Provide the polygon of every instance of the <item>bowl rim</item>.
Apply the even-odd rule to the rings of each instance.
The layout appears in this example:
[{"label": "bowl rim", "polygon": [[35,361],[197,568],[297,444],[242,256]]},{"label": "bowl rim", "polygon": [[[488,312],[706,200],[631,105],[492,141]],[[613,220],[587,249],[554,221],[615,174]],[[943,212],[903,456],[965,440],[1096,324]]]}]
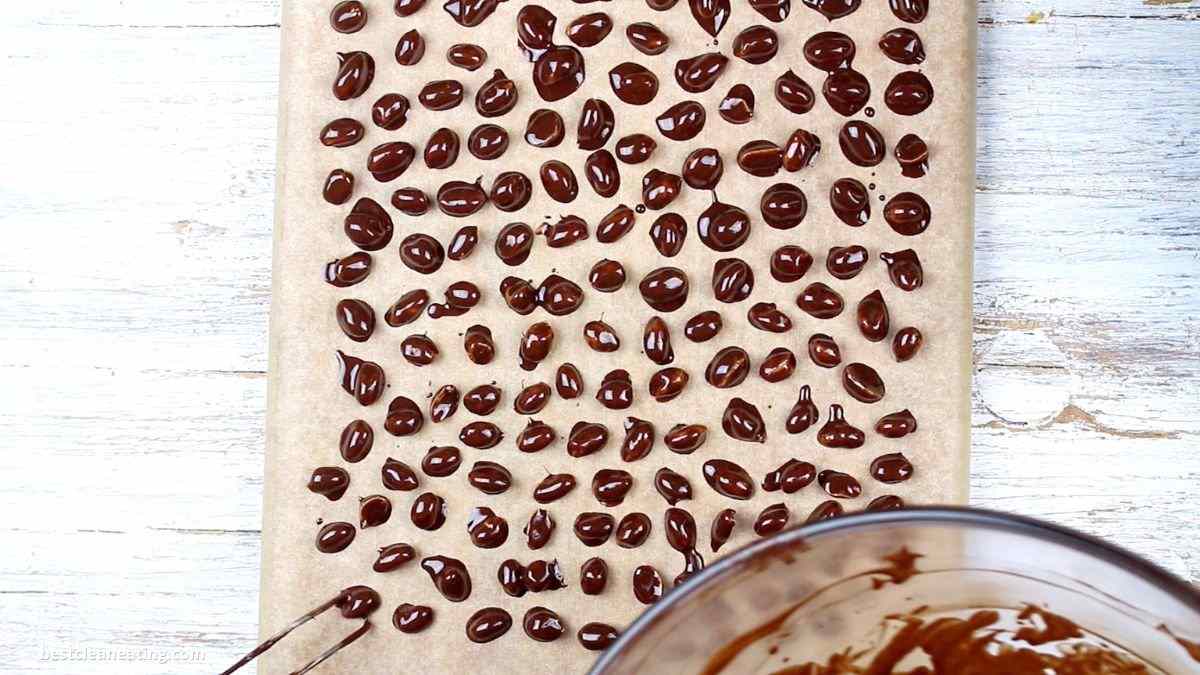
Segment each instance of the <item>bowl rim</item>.
[{"label": "bowl rim", "polygon": [[711,581],[751,560],[780,548],[789,548],[807,539],[847,530],[893,524],[949,524],[959,526],[975,526],[1012,533],[1064,546],[1123,568],[1200,614],[1200,589],[1155,563],[1120,546],[1072,528],[1027,516],[973,507],[948,506],[906,508],[889,511],[854,513],[785,530],[772,536],[749,543],[716,561],[642,613],[596,661],[589,671],[589,675],[599,675],[612,664],[628,645],[636,640],[674,607],[705,589]]}]

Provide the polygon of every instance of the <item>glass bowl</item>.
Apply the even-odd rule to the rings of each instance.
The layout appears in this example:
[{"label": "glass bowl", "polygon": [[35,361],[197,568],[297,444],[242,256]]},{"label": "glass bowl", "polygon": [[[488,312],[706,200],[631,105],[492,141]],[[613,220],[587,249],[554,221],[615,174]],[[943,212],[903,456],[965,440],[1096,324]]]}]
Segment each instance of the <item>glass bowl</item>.
[{"label": "glass bowl", "polygon": [[1058,666],[1046,672],[1113,673],[1200,673],[1200,594],[1193,586],[1127,551],[1066,528],[1018,516],[961,508],[924,508],[852,515],[789,530],[723,557],[644,613],[592,667],[592,675],[663,673],[824,673],[893,672],[880,664],[892,663],[896,672],[937,673],[1039,673],[1037,658]]}]

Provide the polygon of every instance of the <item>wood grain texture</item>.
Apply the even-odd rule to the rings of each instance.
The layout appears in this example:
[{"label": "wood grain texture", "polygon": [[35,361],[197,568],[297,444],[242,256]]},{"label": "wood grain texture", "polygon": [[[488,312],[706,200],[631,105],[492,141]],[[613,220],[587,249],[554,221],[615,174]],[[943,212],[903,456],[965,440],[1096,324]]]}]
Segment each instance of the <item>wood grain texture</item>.
[{"label": "wood grain texture", "polygon": [[[211,673],[238,657],[254,640],[274,162],[279,7],[275,0],[125,0],[16,10],[0,28],[0,86],[30,103],[0,108],[7,146],[0,168],[0,383],[0,502],[5,555],[0,556],[0,670],[16,672]],[[975,297],[976,359],[972,501],[979,505],[1041,516],[1109,538],[1200,582],[1200,195],[1200,2],[1147,5],[1135,0],[984,0],[980,2],[978,188]]]}]

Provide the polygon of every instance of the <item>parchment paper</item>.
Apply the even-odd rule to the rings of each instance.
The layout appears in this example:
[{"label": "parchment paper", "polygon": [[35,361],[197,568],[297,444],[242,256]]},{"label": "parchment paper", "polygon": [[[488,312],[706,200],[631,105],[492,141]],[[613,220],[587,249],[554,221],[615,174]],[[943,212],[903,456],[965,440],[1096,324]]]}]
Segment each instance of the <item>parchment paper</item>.
[{"label": "parchment paper", "polygon": [[[653,12],[640,0],[587,4],[545,2],[559,18],[555,41],[566,43],[565,26],[578,15],[605,10],[617,24],[603,43],[585,50],[588,77],[580,91],[557,103],[542,102],[529,79],[531,68],[516,46],[515,15],[524,2],[512,0],[476,29],[459,28],[434,0],[409,19],[396,17],[388,0],[365,0],[371,19],[359,34],[339,35],[328,26],[329,0],[285,0],[264,524],[261,632],[267,635],[346,585],[367,583],[384,596],[373,632],[324,664],[322,672],[583,673],[596,656],[580,647],[573,633],[587,621],[605,621],[622,629],[644,609],[630,591],[633,568],[653,563],[668,581],[682,570],[681,556],[667,546],[661,525],[665,503],[652,487],[653,472],[666,465],[688,476],[697,498],[682,504],[697,517],[702,553],[711,565],[708,526],[718,509],[736,507],[739,525],[724,554],[756,539],[751,526],[761,508],[783,500],[796,525],[826,496],[815,483],[794,495],[758,491],[750,502],[735,502],[713,493],[699,472],[704,460],[721,457],[739,462],[757,480],[791,456],[852,473],[863,482],[864,495],[845,504],[852,511],[880,494],[896,493],[910,503],[962,503],[966,496],[969,408],[974,150],[974,6],[966,2],[938,2],[917,30],[929,56],[920,68],[936,86],[935,103],[920,116],[901,118],[883,106],[883,91],[894,74],[910,68],[885,59],[875,44],[885,31],[900,25],[882,0],[871,0],[849,18],[830,23],[797,0],[787,21],[772,25],[739,0],[716,48],[729,55],[733,36],[749,24],[768,24],[781,35],[781,52],[767,64],[754,66],[733,57],[717,84],[701,95],[682,92],[671,75],[676,60],[715,49],[682,2],[668,12]],[[589,240],[554,251],[539,238],[527,263],[517,270],[502,264],[492,251],[495,231],[513,219],[536,224],[574,213],[594,226],[616,203],[638,204],[642,174],[654,167],[677,174],[688,151],[701,146],[717,147],[726,161],[718,195],[751,213],[755,230],[747,243],[732,254],[715,253],[701,244],[693,223],[712,195],[688,189],[669,209],[683,214],[691,229],[681,255],[662,259],[649,243],[648,230],[658,212],[641,213],[633,231],[615,245]],[[845,32],[858,44],[855,67],[871,79],[873,123],[888,141],[889,158],[874,170],[851,166],[836,146],[843,121],[819,95],[824,76],[801,55],[805,39],[822,29]],[[485,451],[461,446],[457,432],[475,417],[463,409],[442,425],[427,423],[418,435],[397,440],[382,429],[388,402],[401,393],[424,405],[428,394],[447,382],[464,391],[491,380],[504,389],[504,401],[490,419],[506,432],[503,444]],[[658,368],[639,352],[642,325],[654,313],[637,294],[637,280],[659,265],[675,265],[689,272],[692,296],[682,310],[663,315],[671,328],[677,364],[692,375],[686,392],[670,404],[655,403],[646,392],[647,377]],[[608,100],[618,114],[612,140],[640,131],[660,142],[651,161],[621,166],[621,191],[612,199],[599,199],[585,182],[574,134],[582,101],[593,96]],[[436,211],[412,219],[390,208],[390,192],[402,186],[420,186],[432,196],[447,179],[490,181],[503,170],[521,170],[535,182],[533,201],[512,215],[487,206],[473,217],[454,220]],[[836,220],[827,202],[830,184],[844,175],[877,185],[872,196],[915,190],[932,205],[932,225],[919,237],[900,237],[885,224],[877,198],[869,225],[852,230]],[[322,281],[324,263],[356,250],[342,233],[342,220],[356,199],[369,195],[388,209],[397,225],[392,244],[377,253],[371,277],[357,286],[337,290]],[[555,397],[537,418],[556,428],[560,440],[539,454],[519,454],[513,441],[529,419],[512,412],[512,396],[529,382],[552,382],[554,368],[566,360],[579,365],[587,384],[584,396],[569,402]],[[553,270],[585,287],[584,306],[567,317],[518,316],[505,306],[497,288],[508,273],[537,281]],[[421,556],[443,554],[464,559],[475,583],[470,600],[457,604],[444,601],[416,562],[388,575],[370,570],[379,546],[401,541],[413,544]],[[799,126],[818,134],[824,147],[814,167],[769,178],[754,178],[735,166],[737,148],[759,137],[781,144]],[[842,403],[849,421],[869,432],[867,446],[853,451],[818,446],[814,429],[792,437],[782,424],[802,384],[810,384],[824,423],[830,402]],[[445,286],[462,278],[477,282],[485,298],[465,316],[388,327],[381,316],[401,293],[422,286],[438,301]],[[504,125],[512,138],[502,158],[484,163],[463,150],[453,168],[426,171],[419,154],[432,130],[447,125],[463,138],[484,120]],[[875,365],[887,384],[888,396],[874,406],[857,403],[841,389],[838,369],[817,369],[806,356],[806,340],[817,331],[837,338],[844,361]],[[891,312],[892,330],[914,324],[925,334],[925,349],[909,363],[895,364],[887,341],[871,345],[857,334],[853,309],[859,298],[881,288]],[[423,277],[400,262],[397,244],[410,232],[428,232],[444,244],[461,225],[477,224],[482,238],[472,257]],[[638,549],[584,547],[570,529],[581,511],[646,512],[655,524],[649,541]],[[421,491],[396,493],[382,488],[378,469],[389,455],[416,467],[430,445],[463,447],[463,467],[449,478],[422,477]],[[289,672],[323,651],[355,626],[327,615],[278,644],[262,661],[259,672]],[[379,492],[393,500],[390,522],[361,532],[346,551],[322,555],[314,547],[318,519],[357,522],[358,498]],[[548,471],[574,473],[581,484],[570,496],[547,506],[558,526],[549,546],[530,552],[521,531],[533,509],[532,488]],[[522,561],[558,558],[569,588],[511,599],[496,584],[496,566],[509,556]],[[364,409],[338,387],[335,349],[378,362],[386,369],[390,388],[376,404]],[[805,222],[789,232],[770,229],[757,216],[761,190],[778,180],[800,184],[810,203]],[[661,83],[657,99],[642,108],[619,104],[606,81],[609,68],[629,59],[655,70]],[[338,51],[367,50],[376,58],[375,80],[364,97],[340,103],[330,93]],[[731,255],[753,264],[757,279],[752,298],[732,306],[715,302],[709,283],[713,261]],[[720,415],[732,395],[756,403],[769,424],[766,445],[735,442],[721,432]],[[755,373],[736,389],[718,390],[703,382],[704,367],[718,348],[742,344],[754,360]],[[701,136],[682,144],[659,136],[652,119],[684,98],[702,101],[709,117]],[[364,168],[369,149],[390,140],[407,140],[418,149],[418,159],[400,180],[378,184]],[[501,119],[485,120],[473,111],[473,94],[497,67],[518,83],[520,103]],[[337,328],[333,306],[344,296],[368,300],[379,318],[374,336],[365,345],[349,341]],[[550,320],[558,336],[551,356],[532,374],[516,368],[519,331],[539,320]],[[471,546],[464,520],[475,505],[488,505],[508,520],[511,535],[504,546],[488,551]],[[580,197],[566,206],[548,199],[537,180],[537,167],[551,157],[568,162],[580,179]],[[521,137],[528,114],[541,106],[561,112],[569,133],[557,149],[532,149]],[[783,110],[772,97],[773,80],[791,67],[819,93],[813,112],[799,117]],[[878,254],[913,247],[926,268],[924,288],[906,294],[892,286]],[[793,303],[805,284],[827,281],[846,298],[847,310],[834,320],[815,321]],[[768,273],[769,253],[784,243],[800,244],[817,260],[801,282],[780,285]],[[474,610],[493,605],[508,609],[515,623],[507,635],[487,645],[468,642],[463,627]],[[923,180],[902,179],[890,147],[910,131],[930,144],[932,171]],[[620,507],[603,508],[590,493],[591,476],[599,468],[623,468],[635,475],[635,488]],[[659,438],[650,457],[627,465],[617,454],[628,414],[653,421]],[[465,83],[468,99],[452,112],[429,112],[417,105],[416,93],[426,81],[452,77]],[[592,398],[603,374],[617,367],[631,371],[637,402],[626,411],[608,411]],[[612,436],[605,451],[578,460],[565,455],[566,435],[577,420],[603,422]],[[823,265],[829,247],[854,243],[868,247],[872,261],[853,281],[831,280]],[[338,456],[338,435],[348,421],[362,417],[375,428],[375,447],[365,461],[348,465]],[[526,609],[541,604],[561,614],[569,633],[555,643],[534,643],[519,626]],[[514,472],[513,489],[489,497],[468,486],[466,472],[479,459],[498,460]],[[758,98],[754,122],[736,127],[719,118],[716,106],[731,85],[749,83]],[[449,503],[448,523],[435,533],[416,529],[408,518],[411,502],[424,489],[443,495]],[[390,133],[371,124],[370,106],[381,94],[402,92],[414,104],[406,126]],[[887,487],[866,476],[872,457],[901,449],[917,466],[913,480]],[[333,503],[304,489],[312,469],[322,465],[344,466],[353,477],[347,495]],[[625,40],[625,26],[636,21],[652,21],[671,36],[672,46],[658,57],[639,54]],[[367,126],[366,139],[349,149],[322,148],[316,137],[326,121],[351,116]],[[491,365],[475,366],[463,354],[461,332],[476,322],[492,327],[499,355]],[[707,424],[709,443],[687,458],[667,451],[660,436],[679,422]],[[402,602],[428,604],[437,612],[434,626],[419,635],[404,635],[390,626],[391,611]],[[746,310],[757,301],[775,301],[797,326],[781,336],[752,329],[745,319]],[[587,269],[602,257],[623,261],[630,279],[619,293],[598,294],[586,282]],[[756,376],[759,361],[776,346],[790,347],[800,360],[796,375],[772,385]],[[685,319],[706,308],[721,311],[726,328],[715,340],[697,346],[682,336]],[[410,366],[398,354],[402,338],[425,332],[442,348],[439,360],[424,369]],[[584,322],[601,317],[618,330],[623,346],[611,355],[589,351],[581,335]],[[340,166],[355,173],[355,195],[343,207],[326,204],[319,193],[326,173]],[[921,428],[905,439],[887,440],[870,431],[880,415],[911,408]],[[597,554],[610,564],[609,588],[598,597],[578,591],[579,564]],[[489,61],[473,74],[447,65],[444,51],[456,41],[484,45]],[[398,37],[413,27],[427,40],[420,65],[400,68],[391,56]]]}]

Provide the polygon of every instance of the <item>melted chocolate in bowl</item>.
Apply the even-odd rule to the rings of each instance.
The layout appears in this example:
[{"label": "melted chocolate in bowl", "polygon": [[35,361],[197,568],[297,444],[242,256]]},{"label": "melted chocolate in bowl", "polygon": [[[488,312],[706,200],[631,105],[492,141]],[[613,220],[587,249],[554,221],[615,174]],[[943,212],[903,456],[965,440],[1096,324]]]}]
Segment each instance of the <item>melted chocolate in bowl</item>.
[{"label": "melted chocolate in bowl", "polygon": [[970,509],[930,508],[850,516],[793,530],[742,549],[717,562],[642,616],[594,666],[591,675],[655,672],[845,675],[855,674],[938,675],[1080,673],[1101,675],[1197,672],[1200,667],[1200,591],[1150,563],[1099,540],[1057,526],[1015,516]]}]

